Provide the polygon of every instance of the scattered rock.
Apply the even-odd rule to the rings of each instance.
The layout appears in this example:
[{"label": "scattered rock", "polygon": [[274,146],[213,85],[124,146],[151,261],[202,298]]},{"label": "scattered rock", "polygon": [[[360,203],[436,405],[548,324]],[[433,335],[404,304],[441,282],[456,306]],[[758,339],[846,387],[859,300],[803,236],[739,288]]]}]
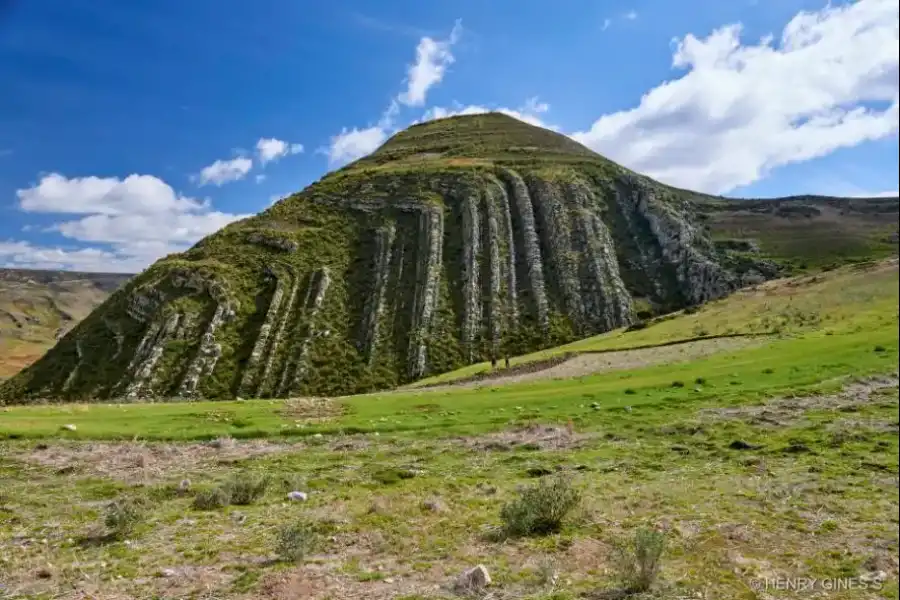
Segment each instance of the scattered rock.
[{"label": "scattered rock", "polygon": [[235,443],[234,439],[230,437],[221,437],[214,440],[209,443],[213,448],[222,449],[226,449],[234,447]]},{"label": "scattered rock", "polygon": [[169,578],[173,577],[177,575],[177,571],[175,569],[169,568],[164,568],[159,571],[160,576],[165,578]]},{"label": "scattered rock", "polygon": [[287,494],[288,499],[295,501],[305,501],[308,499],[308,495],[304,492],[300,491],[292,491]]},{"label": "scattered rock", "polygon": [[180,481],[180,482],[177,488],[178,494],[184,494],[191,490],[191,481],[188,479],[184,479]]},{"label": "scattered rock", "polygon": [[733,450],[756,450],[762,448],[762,445],[751,444],[742,440],[735,440],[730,443],[728,447]]},{"label": "scattered rock", "polygon": [[442,513],[447,512],[448,508],[439,498],[431,498],[424,500],[421,504],[421,508],[430,512],[438,513]]},{"label": "scattered rock", "polygon": [[801,443],[793,443],[781,450],[785,453],[793,454],[804,453],[810,453],[811,449],[805,444]]},{"label": "scattered rock", "polygon": [[77,429],[76,425],[74,424],[66,424],[61,426],[61,429],[69,431],[76,431]]},{"label": "scattered rock", "polygon": [[454,586],[457,591],[464,592],[477,592],[482,590],[491,584],[492,580],[487,569],[484,565],[480,564],[461,573],[457,579]]},{"label": "scattered rock", "polygon": [[536,467],[531,467],[526,470],[526,474],[530,477],[541,477],[552,474],[553,470],[546,467],[540,466],[534,466]]},{"label": "scattered rock", "polygon": [[37,570],[35,574],[38,579],[48,579],[52,578],[52,571],[48,568],[44,567]]},{"label": "scattered rock", "polygon": [[690,454],[690,449],[684,446],[678,445],[673,445],[670,449],[674,452],[676,452],[682,455],[686,455]]}]

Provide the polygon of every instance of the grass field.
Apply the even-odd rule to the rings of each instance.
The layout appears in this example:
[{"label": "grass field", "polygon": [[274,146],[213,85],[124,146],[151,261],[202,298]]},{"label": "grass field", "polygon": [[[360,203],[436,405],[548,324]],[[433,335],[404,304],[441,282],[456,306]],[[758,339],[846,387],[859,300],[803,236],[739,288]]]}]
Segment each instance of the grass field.
[{"label": "grass field", "polygon": [[[0,407],[0,594],[15,598],[399,598],[409,600],[454,597],[448,586],[462,570],[483,563],[494,580],[480,597],[497,599],[652,598],[752,599],[820,597],[807,590],[755,589],[758,580],[784,583],[798,577],[817,578],[820,595],[831,582],[845,587],[827,598],[898,598],[898,276],[896,260],[768,284],[633,332],[612,332],[552,352],[611,352],[721,335],[765,334],[754,343],[687,360],[671,360],[564,380],[546,379],[507,385],[487,379],[477,385],[404,390],[345,399]],[[505,538],[496,535],[503,507],[526,486],[564,476],[582,497],[559,531],[546,535]],[[665,544],[659,580],[645,593],[623,591],[615,549],[644,527],[663,533]],[[239,475],[249,481],[259,474],[272,478],[264,494],[250,504],[201,510],[193,507],[194,496]],[[309,548],[302,561],[278,560],[277,530],[301,522]],[[110,501],[137,501],[134,527],[118,537],[102,526]],[[477,374],[480,365],[428,382],[445,384]],[[309,493],[305,503],[286,499],[291,490]],[[519,364],[547,358],[547,352],[514,360]]]}]

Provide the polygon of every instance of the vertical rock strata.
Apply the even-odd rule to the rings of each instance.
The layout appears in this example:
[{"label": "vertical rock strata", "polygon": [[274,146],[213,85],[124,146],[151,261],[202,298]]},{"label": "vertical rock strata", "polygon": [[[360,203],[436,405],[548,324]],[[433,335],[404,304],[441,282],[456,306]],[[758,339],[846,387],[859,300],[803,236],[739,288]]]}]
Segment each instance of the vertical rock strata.
[{"label": "vertical rock strata", "polygon": [[479,198],[468,194],[462,202],[463,240],[463,253],[462,282],[464,302],[462,324],[462,342],[464,351],[468,361],[474,362],[476,354],[474,340],[480,328],[482,318],[479,275],[480,271],[479,264],[481,249],[481,224],[479,208]]},{"label": "vertical rock strata", "polygon": [[[670,190],[627,173],[583,172],[578,165],[547,169],[509,163],[420,173],[358,176],[336,175],[327,194],[315,186],[252,219],[235,223],[181,255],[165,258],[101,305],[98,317],[87,319],[60,340],[63,351],[52,352],[9,382],[22,397],[121,397],[137,399],[169,394],[184,397],[283,397],[296,393],[329,394],[381,388],[502,355],[511,348],[523,352],[625,326],[634,321],[634,295],[668,306],[700,303],[725,295],[736,287],[736,277],[723,264],[689,208]],[[104,373],[88,373],[88,364],[106,364],[118,380],[103,381]]]},{"label": "vertical rock strata", "polygon": [[444,218],[441,208],[431,208],[421,211],[419,218],[419,250],[421,254],[416,267],[416,288],[413,306],[412,325],[409,338],[407,368],[409,377],[414,379],[425,375],[429,330],[438,299],[438,288],[442,267],[443,234]]},{"label": "vertical rock strata", "polygon": [[549,319],[549,310],[544,281],[543,266],[540,245],[535,226],[534,209],[530,195],[523,179],[517,172],[505,169],[502,173],[512,192],[513,202],[516,209],[522,238],[522,253],[524,257],[529,283],[529,290],[538,321],[542,327],[546,329]]},{"label": "vertical rock strata", "polygon": [[362,350],[369,365],[374,362],[380,333],[380,327],[387,300],[388,282],[391,266],[391,259],[394,249],[394,243],[396,235],[396,225],[392,221],[377,230],[376,237],[374,283],[372,292],[365,300],[364,310],[362,320]]}]

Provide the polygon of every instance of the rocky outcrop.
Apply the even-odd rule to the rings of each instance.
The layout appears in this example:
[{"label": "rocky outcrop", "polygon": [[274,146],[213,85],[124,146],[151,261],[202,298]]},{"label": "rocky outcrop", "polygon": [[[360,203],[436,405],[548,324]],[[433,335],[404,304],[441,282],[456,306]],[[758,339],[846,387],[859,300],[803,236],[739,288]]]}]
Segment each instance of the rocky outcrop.
[{"label": "rocky outcrop", "polygon": [[[519,153],[542,147],[534,140],[556,135],[523,125],[527,142],[505,145],[497,161],[458,155],[404,162],[403,148],[342,169],[252,218],[234,223],[181,254],[163,259],[113,294],[93,314],[60,339],[51,353],[0,387],[0,399],[26,402],[31,398],[263,397],[349,394],[385,388],[472,363],[535,350],[626,326],[635,320],[635,299],[652,306],[679,307],[720,297],[746,281],[769,276],[772,271],[754,257],[743,256],[739,274],[710,241],[691,204],[671,190],[623,170],[565,139],[553,153],[509,157],[512,146]],[[456,148],[453,137],[437,131],[443,148]]]}]

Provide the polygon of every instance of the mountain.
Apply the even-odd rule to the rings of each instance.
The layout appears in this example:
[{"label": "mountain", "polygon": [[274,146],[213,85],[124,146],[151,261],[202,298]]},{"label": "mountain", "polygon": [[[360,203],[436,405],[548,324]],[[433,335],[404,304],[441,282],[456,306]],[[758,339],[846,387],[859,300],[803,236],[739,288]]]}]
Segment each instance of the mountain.
[{"label": "mountain", "polygon": [[41,356],[67,331],[79,322],[104,301],[111,293],[128,279],[131,275],[0,268],[0,378],[12,375]]},{"label": "mountain", "polygon": [[117,291],[42,358],[0,388],[0,398],[12,402],[161,397],[271,397],[349,394],[394,386],[474,362],[532,351],[627,325],[650,315],[719,298],[743,285],[777,276],[787,270],[896,252],[897,199],[798,198],[768,201],[735,201],[672,188],[618,166],[567,137],[499,114],[447,118],[416,125],[395,135],[371,155],[330,174],[254,217],[229,225],[183,253],[165,257]]}]

